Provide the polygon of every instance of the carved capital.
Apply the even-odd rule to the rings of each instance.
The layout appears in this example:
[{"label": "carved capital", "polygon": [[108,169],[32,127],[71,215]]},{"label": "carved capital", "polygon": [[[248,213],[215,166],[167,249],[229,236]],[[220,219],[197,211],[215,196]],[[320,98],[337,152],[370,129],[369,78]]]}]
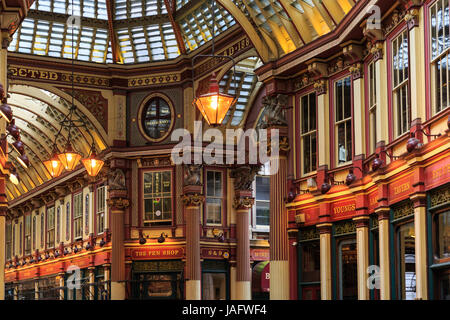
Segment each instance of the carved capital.
[{"label": "carved capital", "polygon": [[201,180],[201,165],[185,165],[184,168],[184,186],[200,186],[202,185]]},{"label": "carved capital", "polygon": [[419,25],[419,9],[415,8],[411,8],[413,9],[408,10],[404,17],[404,19],[406,22],[409,30],[410,30]]},{"label": "carved capital", "polygon": [[373,56],[373,61],[377,61],[383,58],[383,43],[381,42],[377,42],[370,48],[370,52]]},{"label": "carved capital", "polygon": [[352,76],[352,80],[356,80],[362,78],[363,76],[363,72],[361,63],[357,63],[351,66],[350,65],[349,71],[351,72]]},{"label": "carved capital", "polygon": [[275,96],[265,96],[262,101],[263,106],[264,110],[264,118],[262,121],[261,128],[267,128],[273,126],[287,126],[288,123],[285,116],[285,109],[288,109],[289,99],[288,95],[278,94]]},{"label": "carved capital", "polygon": [[314,89],[316,93],[317,96],[328,93],[327,92],[327,81],[323,79],[317,80],[319,81],[314,82]]},{"label": "carved capital", "polygon": [[249,209],[254,205],[255,199],[251,197],[236,197],[234,200],[233,207],[236,209]]},{"label": "carved capital", "polygon": [[118,197],[120,198],[112,198],[107,200],[107,203],[109,207],[121,210],[123,210],[129,207],[130,203],[129,199]]},{"label": "carved capital", "polygon": [[189,207],[190,206],[199,206],[203,203],[205,199],[204,195],[203,195],[196,193],[194,194],[188,194],[182,195],[182,200],[185,206]]}]

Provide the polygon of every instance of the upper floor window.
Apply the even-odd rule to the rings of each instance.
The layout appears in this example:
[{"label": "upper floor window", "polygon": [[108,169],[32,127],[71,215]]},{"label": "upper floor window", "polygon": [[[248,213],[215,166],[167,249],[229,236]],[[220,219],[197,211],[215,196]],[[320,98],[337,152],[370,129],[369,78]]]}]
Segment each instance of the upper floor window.
[{"label": "upper floor window", "polygon": [[393,110],[395,129],[395,136],[398,137],[409,130],[410,116],[408,82],[409,73],[408,50],[408,30],[405,30],[392,40],[392,88]]},{"label": "upper floor window", "polygon": [[315,92],[302,96],[300,100],[301,106],[301,139],[302,153],[303,175],[308,173],[316,170],[316,140],[317,136],[316,121],[316,97]]},{"label": "upper floor window", "polygon": [[12,232],[12,225],[11,223],[7,223],[6,226],[6,233],[5,237],[6,247],[6,260],[8,260],[12,259],[12,239],[13,241]]},{"label": "upper floor window", "polygon": [[25,221],[25,228],[24,232],[25,240],[25,247],[24,245],[25,253],[23,254],[27,255],[30,255],[31,253],[31,215],[29,214],[24,217]]},{"label": "upper floor window", "polygon": [[222,224],[222,211],[223,193],[222,186],[223,182],[222,171],[207,171],[206,192],[206,218],[207,224],[211,224],[215,225]]},{"label": "upper floor window", "polygon": [[101,186],[97,188],[96,193],[96,208],[97,230],[97,234],[103,233],[105,228],[105,224],[106,204],[106,186]]},{"label": "upper floor window", "polygon": [[42,212],[40,222],[40,246],[43,247],[45,242],[44,238],[45,236],[45,228],[44,215]]},{"label": "upper floor window", "polygon": [[168,170],[164,171],[154,171],[144,172],[143,174],[144,206],[144,225],[167,224],[172,224],[172,193],[171,189],[172,185],[171,181],[172,177],[172,172]]},{"label": "upper floor window", "polygon": [[35,249],[37,248],[36,244],[36,240],[37,234],[36,236],[37,229],[36,225],[37,221],[36,216],[33,216],[32,229],[32,248]]},{"label": "upper floor window", "polygon": [[55,209],[56,208],[52,207],[47,209],[47,248],[53,248],[55,245]]},{"label": "upper floor window", "polygon": [[335,117],[335,149],[337,156],[337,164],[339,165],[352,160],[352,119],[351,86],[351,77],[349,76],[334,82],[334,95]]},{"label": "upper floor window", "polygon": [[256,227],[268,227],[270,219],[270,176],[256,176],[255,183],[255,217]]},{"label": "upper floor window", "polygon": [[432,97],[432,105],[433,113],[437,113],[450,106],[450,90],[449,88],[450,70],[449,66],[450,62],[450,15],[449,0],[437,0],[430,8],[431,50],[431,75],[433,92]]},{"label": "upper floor window", "polygon": [[82,237],[83,233],[83,193],[79,193],[73,196],[73,225],[74,239],[79,239]]},{"label": "upper floor window", "polygon": [[148,96],[141,104],[138,111],[138,126],[140,131],[146,139],[153,142],[157,142],[161,141],[167,137],[174,123],[175,110],[169,99],[162,95],[154,93]]},{"label": "upper floor window", "polygon": [[375,63],[373,60],[368,66],[367,86],[368,88],[368,102],[369,128],[368,138],[369,136],[368,154],[372,154],[375,150],[377,141],[376,132],[376,110],[377,106],[376,91],[376,72]]},{"label": "upper floor window", "polygon": [[23,254],[22,253],[22,251],[23,245],[22,247],[23,241],[23,224],[24,223],[20,222],[19,227],[19,255]]}]

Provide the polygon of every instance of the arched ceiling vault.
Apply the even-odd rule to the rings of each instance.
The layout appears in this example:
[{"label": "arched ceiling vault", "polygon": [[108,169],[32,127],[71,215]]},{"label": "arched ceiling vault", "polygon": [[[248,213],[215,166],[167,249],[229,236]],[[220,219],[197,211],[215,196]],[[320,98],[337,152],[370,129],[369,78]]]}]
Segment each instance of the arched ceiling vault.
[{"label": "arched ceiling vault", "polygon": [[[55,141],[60,151],[64,149],[69,133],[65,127],[57,136],[60,126],[60,121],[68,114],[71,103],[67,94],[60,93],[56,94],[40,87],[12,83],[8,91],[9,95],[8,102],[12,108],[16,126],[20,129],[22,141],[24,145],[26,154],[30,161],[30,165],[26,170],[16,161],[19,155],[12,146],[14,139],[9,135],[7,139],[9,146],[9,159],[19,173],[20,181],[17,186],[7,181],[7,193],[9,201],[24,194],[51,179],[50,174],[43,163],[51,157]],[[84,119],[87,125],[87,129],[94,136],[97,152],[104,150],[107,145],[106,133],[101,125],[85,107],[75,100],[77,108],[73,119]],[[78,127],[71,130],[71,138],[74,148],[85,156],[89,153],[92,140],[85,128]]]}]

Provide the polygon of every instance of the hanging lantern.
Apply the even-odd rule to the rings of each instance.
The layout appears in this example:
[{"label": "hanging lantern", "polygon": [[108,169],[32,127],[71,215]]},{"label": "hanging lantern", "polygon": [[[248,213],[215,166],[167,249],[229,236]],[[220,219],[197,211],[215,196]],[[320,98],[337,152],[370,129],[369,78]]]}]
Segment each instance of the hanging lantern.
[{"label": "hanging lantern", "polygon": [[215,73],[213,73],[210,80],[209,92],[205,94],[201,95],[194,100],[193,104],[196,105],[209,125],[213,126],[221,125],[229,109],[236,101],[235,97],[226,94],[220,93],[218,84]]},{"label": "hanging lantern", "polygon": [[103,166],[105,162],[99,159],[98,159],[94,149],[92,149],[91,155],[87,158],[81,160],[89,175],[95,177],[99,172]]},{"label": "hanging lantern", "polygon": [[70,142],[69,141],[63,153],[59,154],[58,157],[61,162],[63,166],[66,170],[71,171],[77,166],[81,158],[81,156],[78,152],[74,151]]},{"label": "hanging lantern", "polygon": [[56,153],[55,152],[50,160],[44,161],[44,164],[47,169],[52,177],[54,178],[59,176],[62,172],[64,168],[63,164],[61,162],[58,157]]}]

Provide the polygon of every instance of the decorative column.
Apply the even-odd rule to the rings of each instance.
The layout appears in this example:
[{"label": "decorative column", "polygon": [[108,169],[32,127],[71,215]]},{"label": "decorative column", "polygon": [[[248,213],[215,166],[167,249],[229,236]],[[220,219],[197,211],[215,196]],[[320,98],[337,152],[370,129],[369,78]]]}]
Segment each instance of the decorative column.
[{"label": "decorative column", "polygon": [[90,267],[89,269],[88,267],[89,277],[89,291],[88,289],[89,295],[89,300],[94,300],[95,298],[95,267]]},{"label": "decorative column", "polygon": [[231,171],[231,176],[234,180],[235,196],[233,208],[236,210],[236,236],[237,240],[236,279],[236,287],[235,298],[238,300],[251,300],[251,278],[250,255],[249,221],[249,213],[254,203],[251,186],[256,174],[261,167],[256,165],[254,166],[240,166]]},{"label": "decorative column", "polygon": [[379,256],[380,268],[379,272],[380,288],[380,300],[390,300],[391,295],[390,288],[390,274],[389,241],[389,221],[390,211],[389,207],[380,207],[374,210],[378,216],[379,245]]},{"label": "decorative column", "polygon": [[321,300],[332,300],[331,265],[331,231],[332,223],[322,223],[315,226],[318,228],[320,235],[320,270],[321,292]]},{"label": "decorative column", "polygon": [[186,300],[201,300],[201,279],[200,234],[200,207],[204,201],[204,197],[202,194],[203,187],[200,181],[200,166],[196,165],[188,165],[184,167],[184,184],[182,200],[185,206],[186,236],[186,270],[185,274],[186,286]]},{"label": "decorative column", "polygon": [[[288,166],[287,159],[289,148],[288,133],[287,122],[282,108],[287,107],[289,97],[279,94],[277,96],[269,97],[265,97],[263,103],[266,107],[266,114],[268,115],[265,126],[268,130],[267,136],[270,142],[268,146],[270,153],[270,230],[269,238],[270,246],[270,300],[289,300],[289,268],[288,235],[287,231],[288,225],[288,220],[287,211],[285,205],[285,198],[288,194],[287,187],[287,176]],[[275,141],[276,131],[278,131],[278,145]],[[274,152],[277,147],[279,152]]]},{"label": "decorative column", "polygon": [[6,259],[5,261],[6,255],[5,247],[6,239],[5,234],[6,228],[6,224],[7,202],[5,190],[6,184],[5,177],[1,175],[0,180],[0,188],[4,190],[0,190],[0,301],[5,299],[5,279],[4,281],[5,273],[5,268],[4,270]]},{"label": "decorative column", "polygon": [[428,264],[427,261],[427,245],[426,200],[426,192],[421,193],[416,193],[410,196],[410,198],[414,204],[414,219],[415,241],[415,262],[416,284],[416,299],[424,300],[428,300],[428,292],[427,269]]},{"label": "decorative column", "polygon": [[112,254],[111,255],[111,300],[124,300],[126,297],[125,257],[124,242],[124,221],[125,211],[129,206],[129,201],[127,198],[127,191],[125,181],[125,176],[122,170],[117,168],[110,173],[108,184],[109,198],[107,202],[110,209],[110,216]]},{"label": "decorative column", "polygon": [[410,105],[411,109],[411,122],[414,123],[426,118],[424,105],[426,105],[425,92],[426,85],[425,80],[425,55],[423,54],[425,51],[425,23],[419,24],[419,21],[423,21],[424,9],[420,7],[422,0],[412,0],[407,3],[410,7],[405,15],[405,19],[409,30],[409,35],[408,39],[410,52],[409,57],[409,64],[410,74],[409,78],[410,84],[410,88],[415,88],[410,91],[411,97]]},{"label": "decorative column", "polygon": [[64,287],[65,282],[64,284],[65,279],[64,278],[65,274],[66,273],[62,272],[58,274],[57,279],[58,281],[59,279],[59,288],[60,286],[59,293],[59,300],[65,300]]},{"label": "decorative column", "polygon": [[369,216],[358,216],[353,219],[356,224],[356,232],[357,254],[357,273],[358,295],[358,300],[369,300],[369,289],[367,283],[368,274],[367,271],[369,264]]},{"label": "decorative column", "polygon": [[[110,265],[104,265],[104,290],[106,291],[106,295],[105,300],[109,300],[110,294],[110,287],[109,283],[110,279]],[[103,300],[103,297],[102,298]]]}]

